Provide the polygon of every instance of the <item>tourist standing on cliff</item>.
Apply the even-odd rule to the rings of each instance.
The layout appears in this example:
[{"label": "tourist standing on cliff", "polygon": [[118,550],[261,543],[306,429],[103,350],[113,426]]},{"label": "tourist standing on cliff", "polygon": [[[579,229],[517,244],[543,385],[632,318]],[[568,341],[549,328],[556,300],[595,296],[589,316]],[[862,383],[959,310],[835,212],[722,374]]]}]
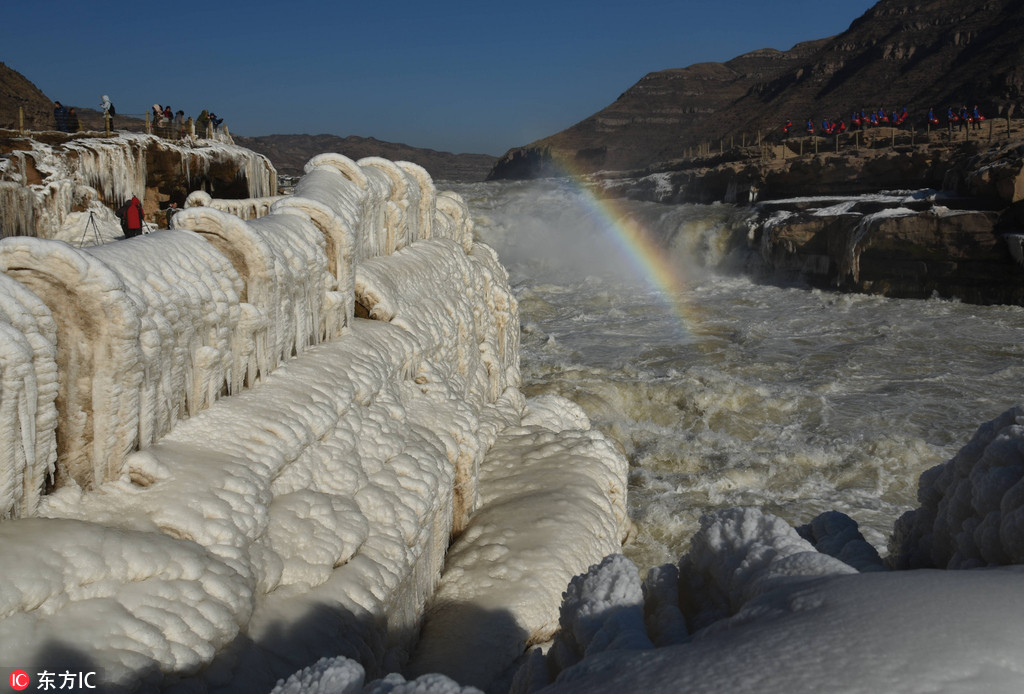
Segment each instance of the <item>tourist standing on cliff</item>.
[{"label": "tourist standing on cliff", "polygon": [[959,123],[958,130],[966,130],[968,127],[969,113],[966,105],[963,105],[959,112]]},{"label": "tourist standing on cliff", "polygon": [[153,104],[152,109],[152,130],[154,133],[160,135],[165,125],[163,106],[158,104]]},{"label": "tourist standing on cliff", "polygon": [[54,101],[54,117],[56,130],[60,132],[68,132],[68,127],[67,122],[68,112],[66,108],[58,101]]},{"label": "tourist standing on cliff", "polygon": [[205,138],[208,136],[209,122],[209,114],[208,110],[204,109],[197,118],[195,122],[195,133],[198,138]]},{"label": "tourist standing on cliff", "polygon": [[101,106],[105,117],[106,123],[107,121],[112,129],[113,127],[113,117],[115,116],[116,112],[115,108],[108,95],[102,95],[101,100]]},{"label": "tourist standing on cliff", "polygon": [[78,132],[81,128],[80,121],[77,115],[75,108],[71,107],[68,111],[67,118],[67,132],[74,133]]},{"label": "tourist standing on cliff", "polygon": [[973,109],[972,116],[972,128],[981,129],[981,122],[985,119],[980,113],[979,107],[976,104]]}]

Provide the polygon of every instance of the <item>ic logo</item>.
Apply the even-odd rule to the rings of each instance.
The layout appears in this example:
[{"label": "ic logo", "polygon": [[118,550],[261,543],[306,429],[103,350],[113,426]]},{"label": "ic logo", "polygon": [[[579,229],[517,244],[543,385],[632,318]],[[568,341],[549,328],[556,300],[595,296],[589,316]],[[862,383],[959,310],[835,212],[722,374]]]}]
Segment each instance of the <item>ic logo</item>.
[{"label": "ic logo", "polygon": [[9,679],[9,683],[12,689],[19,691],[27,689],[30,683],[30,677],[25,671],[19,670],[15,670],[10,673]]}]

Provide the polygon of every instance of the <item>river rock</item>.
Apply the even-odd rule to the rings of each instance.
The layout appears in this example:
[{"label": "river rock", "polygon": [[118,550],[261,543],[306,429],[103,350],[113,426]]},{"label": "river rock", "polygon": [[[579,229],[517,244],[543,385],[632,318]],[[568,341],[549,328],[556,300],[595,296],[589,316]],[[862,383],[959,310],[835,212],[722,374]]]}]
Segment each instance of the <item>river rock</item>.
[{"label": "river rock", "polygon": [[1024,200],[1024,143],[1018,142],[990,153],[975,164],[976,168],[966,175],[966,183],[970,194],[978,198],[994,201],[1005,207]]},{"label": "river rock", "polygon": [[773,211],[756,226],[750,242],[760,249],[762,258],[771,270],[798,274],[814,285],[907,298],[949,297],[977,303],[1018,303],[1024,299],[1024,271],[1014,260],[997,226],[1000,215],[989,211],[956,211],[936,204],[923,212],[900,206],[893,206],[871,214],[846,213],[818,216],[811,212]]}]

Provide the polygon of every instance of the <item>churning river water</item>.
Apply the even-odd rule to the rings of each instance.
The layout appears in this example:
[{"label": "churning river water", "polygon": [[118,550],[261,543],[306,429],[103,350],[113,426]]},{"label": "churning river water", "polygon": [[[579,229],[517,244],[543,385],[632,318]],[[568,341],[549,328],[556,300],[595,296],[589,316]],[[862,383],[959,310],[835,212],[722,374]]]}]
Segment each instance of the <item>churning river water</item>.
[{"label": "churning river water", "polygon": [[[984,307],[943,300],[904,300],[827,292],[769,278],[757,279],[756,259],[745,247],[747,211],[726,205],[669,205],[620,201],[615,213],[569,182],[544,181],[453,185],[472,207],[478,237],[496,249],[509,272],[521,309],[523,390],[529,395],[553,392],[580,403],[596,426],[619,443],[630,464],[629,509],[639,533],[625,551],[641,568],[678,560],[706,511],[734,506],[758,506],[797,526],[832,508],[857,519],[864,534],[883,554],[894,519],[916,504],[917,477],[923,470],[951,458],[981,424],[1024,399],[1024,307]],[[623,242],[618,229],[625,215],[661,239],[680,284],[672,298]]]}]

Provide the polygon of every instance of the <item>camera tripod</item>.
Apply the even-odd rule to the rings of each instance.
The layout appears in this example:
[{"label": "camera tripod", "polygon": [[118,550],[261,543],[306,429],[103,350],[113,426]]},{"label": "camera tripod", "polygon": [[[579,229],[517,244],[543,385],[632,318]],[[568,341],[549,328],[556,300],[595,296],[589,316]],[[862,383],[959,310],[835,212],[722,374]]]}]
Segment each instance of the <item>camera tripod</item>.
[{"label": "camera tripod", "polygon": [[83,246],[90,227],[91,227],[96,243],[101,244],[103,243],[98,230],[98,227],[95,221],[94,215],[94,211],[90,210],[89,213],[89,217],[84,228],[82,237],[79,244],[79,248]]}]

